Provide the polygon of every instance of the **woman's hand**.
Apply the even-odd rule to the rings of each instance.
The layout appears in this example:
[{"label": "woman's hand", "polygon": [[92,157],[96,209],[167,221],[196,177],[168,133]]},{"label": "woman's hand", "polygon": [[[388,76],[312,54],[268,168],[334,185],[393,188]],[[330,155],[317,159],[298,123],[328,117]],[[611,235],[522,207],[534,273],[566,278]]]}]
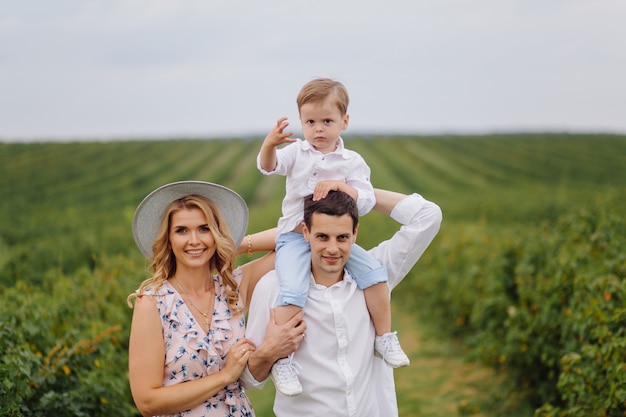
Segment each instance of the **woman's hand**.
[{"label": "woman's hand", "polygon": [[237,380],[241,375],[247,363],[250,356],[256,349],[255,345],[248,339],[242,339],[233,345],[228,351],[225,366],[222,370],[228,377],[229,383]]}]

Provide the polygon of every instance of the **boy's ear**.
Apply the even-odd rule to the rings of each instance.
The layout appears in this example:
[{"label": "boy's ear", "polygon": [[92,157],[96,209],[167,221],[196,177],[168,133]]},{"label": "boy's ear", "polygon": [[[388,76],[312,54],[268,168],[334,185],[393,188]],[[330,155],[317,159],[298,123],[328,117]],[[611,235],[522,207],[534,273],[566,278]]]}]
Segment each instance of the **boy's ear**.
[{"label": "boy's ear", "polygon": [[342,131],[347,129],[349,122],[349,114],[345,114],[343,118]]}]

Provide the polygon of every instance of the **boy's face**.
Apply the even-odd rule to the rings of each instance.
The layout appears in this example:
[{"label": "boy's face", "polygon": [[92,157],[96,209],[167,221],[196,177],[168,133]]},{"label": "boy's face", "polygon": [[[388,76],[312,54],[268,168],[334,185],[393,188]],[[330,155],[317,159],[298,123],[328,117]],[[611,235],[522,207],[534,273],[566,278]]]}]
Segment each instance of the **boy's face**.
[{"label": "boy's face", "polygon": [[342,131],[348,127],[349,114],[342,115],[334,101],[334,97],[330,94],[324,100],[306,103],[300,107],[300,117],[304,138],[317,150],[324,154],[335,151],[337,141],[340,136]]}]

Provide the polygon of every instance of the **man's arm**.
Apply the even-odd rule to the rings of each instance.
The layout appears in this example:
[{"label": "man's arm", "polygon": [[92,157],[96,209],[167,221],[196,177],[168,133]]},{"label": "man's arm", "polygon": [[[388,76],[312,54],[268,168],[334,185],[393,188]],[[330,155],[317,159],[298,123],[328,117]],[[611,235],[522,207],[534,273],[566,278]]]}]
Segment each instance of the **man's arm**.
[{"label": "man's arm", "polygon": [[438,205],[425,199],[419,194],[406,195],[385,190],[375,189],[376,205],[374,209],[390,216],[403,226],[388,240],[381,243],[369,251],[375,258],[382,262],[388,271],[388,283],[391,290],[398,285],[417,262],[426,250],[439,231],[442,219],[442,212]]},{"label": "man's arm", "polygon": [[257,349],[250,355],[247,366],[240,379],[245,389],[262,388],[269,375],[272,366],[276,360],[286,357],[297,349],[304,338],[302,335],[306,333],[306,324],[302,320],[304,313],[300,312],[282,326],[275,323],[274,309],[279,288],[278,280],[275,273],[268,273],[261,279],[254,290],[250,305],[246,330],[246,337],[256,345]]},{"label": "man's arm", "polygon": [[279,359],[287,357],[297,349],[304,338],[306,329],[306,325],[302,320],[304,314],[301,310],[284,325],[277,325],[275,319],[275,310],[271,308],[270,313],[269,321],[264,333],[263,341],[257,350],[251,354],[248,360],[248,364],[252,377],[257,381],[262,381],[266,380],[274,363]]}]

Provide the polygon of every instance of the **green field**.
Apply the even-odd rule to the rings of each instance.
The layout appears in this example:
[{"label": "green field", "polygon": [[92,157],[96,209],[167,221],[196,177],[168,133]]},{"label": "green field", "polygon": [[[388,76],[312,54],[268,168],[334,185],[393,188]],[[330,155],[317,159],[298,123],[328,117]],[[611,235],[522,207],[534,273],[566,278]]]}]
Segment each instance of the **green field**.
[{"label": "green field", "polygon": [[[507,294],[507,282],[514,287],[516,308],[535,308],[530,295],[521,293],[523,281],[523,266],[531,262],[525,257],[535,246],[562,259],[556,249],[576,244],[566,239],[577,227],[562,225],[573,215],[595,224],[591,237],[603,232],[607,254],[601,261],[606,284],[600,293],[624,310],[624,241],[619,232],[626,206],[626,135],[542,135],[520,135],[404,137],[348,137],[345,145],[361,153],[371,166],[373,186],[407,193],[418,192],[441,206],[445,218],[440,233],[393,301],[402,340],[413,338],[441,341],[441,350],[422,339],[414,349],[410,371],[397,371],[401,416],[501,415],[506,404],[506,415],[529,415],[555,394],[556,378],[553,374],[520,381],[519,368],[529,364],[514,364],[482,330],[496,334],[483,299],[502,310],[496,291]],[[195,179],[217,182],[238,191],[250,206],[250,232],[274,226],[279,215],[285,179],[260,175],[254,163],[261,140],[228,139],[30,144],[0,143],[0,348],[4,351],[0,366],[0,415],[68,415],[134,415],[126,378],[126,347],[131,312],[124,301],[146,275],[146,265],[133,241],[130,226],[135,207],[144,196],[158,186],[176,180]],[[391,234],[396,226],[391,220],[375,212],[363,217],[359,240],[366,248]],[[462,359],[473,357],[485,365],[472,368],[467,380],[443,371],[453,361],[459,368],[472,366]],[[626,321],[625,312],[616,309],[606,325],[615,338]],[[269,393],[252,393],[260,416],[270,415]],[[500,276],[508,256],[516,262],[513,284]],[[610,404],[626,401],[626,388],[611,394]],[[418,379],[414,374],[439,360],[445,361]],[[565,395],[552,405],[561,406],[569,401]],[[518,395],[508,395],[509,380]],[[608,417],[622,412],[606,407]],[[589,265],[576,258],[575,268]],[[564,238],[557,242],[549,230]],[[564,276],[569,273],[564,266],[558,273]],[[494,381],[486,389],[485,379]]]}]

